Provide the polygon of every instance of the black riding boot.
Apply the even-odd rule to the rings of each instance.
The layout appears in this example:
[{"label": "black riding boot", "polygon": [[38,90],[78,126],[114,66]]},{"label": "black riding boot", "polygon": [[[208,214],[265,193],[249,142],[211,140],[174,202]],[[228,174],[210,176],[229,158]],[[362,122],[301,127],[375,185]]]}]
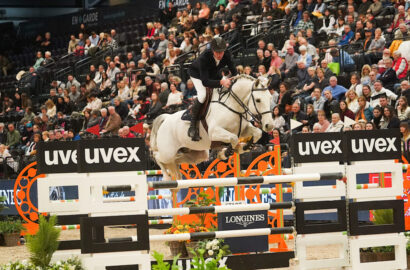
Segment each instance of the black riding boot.
[{"label": "black riding boot", "polygon": [[200,135],[199,134],[199,129],[197,123],[199,116],[199,112],[202,104],[196,98],[191,108],[191,121],[190,126],[188,130],[188,135],[192,140],[193,141],[200,141],[201,139]]}]

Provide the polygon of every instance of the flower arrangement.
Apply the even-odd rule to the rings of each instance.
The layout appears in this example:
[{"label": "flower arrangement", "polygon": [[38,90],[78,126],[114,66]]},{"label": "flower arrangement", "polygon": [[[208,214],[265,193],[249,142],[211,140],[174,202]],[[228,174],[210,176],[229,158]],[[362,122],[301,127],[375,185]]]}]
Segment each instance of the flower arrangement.
[{"label": "flower arrangement", "polygon": [[0,266],[0,270],[84,270],[84,269],[81,265],[81,261],[77,258],[73,258],[65,261],[58,261],[49,265],[45,267],[37,266],[26,260],[10,263]]},{"label": "flower arrangement", "polygon": [[208,232],[209,230],[205,227],[200,225],[192,224],[188,224],[182,225],[184,224],[179,224],[173,223],[171,227],[164,232],[164,234],[178,234],[185,233],[204,232]]},{"label": "flower arrangement", "polygon": [[225,244],[223,239],[215,239],[211,240],[199,241],[199,248],[205,250],[204,256],[213,257],[211,258],[216,258],[218,254],[219,254],[221,250],[223,256],[231,254],[231,252],[229,249],[229,245]]}]

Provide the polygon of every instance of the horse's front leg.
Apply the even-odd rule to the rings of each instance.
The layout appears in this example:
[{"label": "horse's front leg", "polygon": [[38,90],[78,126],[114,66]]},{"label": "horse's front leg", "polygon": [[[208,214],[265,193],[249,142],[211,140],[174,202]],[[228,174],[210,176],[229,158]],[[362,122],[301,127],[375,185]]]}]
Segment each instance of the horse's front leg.
[{"label": "horse's front leg", "polygon": [[216,127],[209,131],[209,133],[211,141],[215,141],[225,143],[230,145],[218,152],[218,158],[222,160],[226,160],[229,156],[233,154],[233,149],[235,149],[238,144],[239,140],[238,136],[220,127]]},{"label": "horse's front leg", "polygon": [[238,148],[238,153],[241,154],[245,152],[250,150],[251,146],[257,142],[262,136],[262,132],[261,129],[257,128],[251,124],[249,122],[246,127],[242,133],[241,132],[241,136],[246,137],[252,137],[252,142],[250,142],[246,144],[241,144]]}]

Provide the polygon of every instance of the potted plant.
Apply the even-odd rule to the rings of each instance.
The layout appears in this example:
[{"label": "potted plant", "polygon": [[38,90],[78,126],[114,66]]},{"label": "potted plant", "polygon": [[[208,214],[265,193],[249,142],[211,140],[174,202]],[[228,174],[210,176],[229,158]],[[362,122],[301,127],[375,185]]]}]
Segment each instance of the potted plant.
[{"label": "potted plant", "polygon": [[8,246],[14,246],[18,245],[20,238],[21,231],[25,229],[23,225],[20,220],[17,220],[7,219],[3,221],[0,221],[0,233],[2,233],[4,238],[5,245]]},{"label": "potted plant", "polygon": [[[170,247],[171,255],[174,257],[180,254],[181,257],[185,257],[187,256],[187,252],[184,241],[170,241],[165,243]],[[164,234],[175,234],[188,233],[189,225],[184,225],[177,223],[173,223],[171,227],[164,232]]]},{"label": "potted plant", "polygon": [[206,250],[205,251],[203,256],[206,257],[216,258],[221,250],[223,251],[223,256],[231,254],[231,252],[229,249],[229,245],[225,244],[223,239],[215,239],[211,240],[208,240],[200,241],[198,247],[200,249]]},{"label": "potted plant", "polygon": [[219,263],[223,256],[225,256],[224,252],[221,248],[219,251],[216,255],[215,258],[209,258],[205,259],[204,255],[206,250],[201,248],[195,251],[191,251],[195,254],[192,260],[192,265],[195,267],[192,269],[205,270],[231,270],[225,266],[219,267]]},{"label": "potted plant", "polygon": [[[386,261],[395,259],[394,246],[382,246],[380,247],[374,247],[362,249],[360,251],[360,260],[363,264],[363,262]],[[379,209],[372,211],[373,217],[373,224],[378,225],[389,224],[393,224],[393,209]]]}]

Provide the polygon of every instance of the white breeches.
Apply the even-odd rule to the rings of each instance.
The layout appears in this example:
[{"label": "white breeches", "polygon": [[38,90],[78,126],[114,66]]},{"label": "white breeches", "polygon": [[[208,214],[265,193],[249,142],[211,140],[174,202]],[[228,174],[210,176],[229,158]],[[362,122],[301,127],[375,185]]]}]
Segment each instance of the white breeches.
[{"label": "white breeches", "polygon": [[192,81],[197,92],[197,98],[200,103],[204,103],[206,98],[206,89],[203,85],[201,80],[196,78],[190,77],[190,78]]}]

